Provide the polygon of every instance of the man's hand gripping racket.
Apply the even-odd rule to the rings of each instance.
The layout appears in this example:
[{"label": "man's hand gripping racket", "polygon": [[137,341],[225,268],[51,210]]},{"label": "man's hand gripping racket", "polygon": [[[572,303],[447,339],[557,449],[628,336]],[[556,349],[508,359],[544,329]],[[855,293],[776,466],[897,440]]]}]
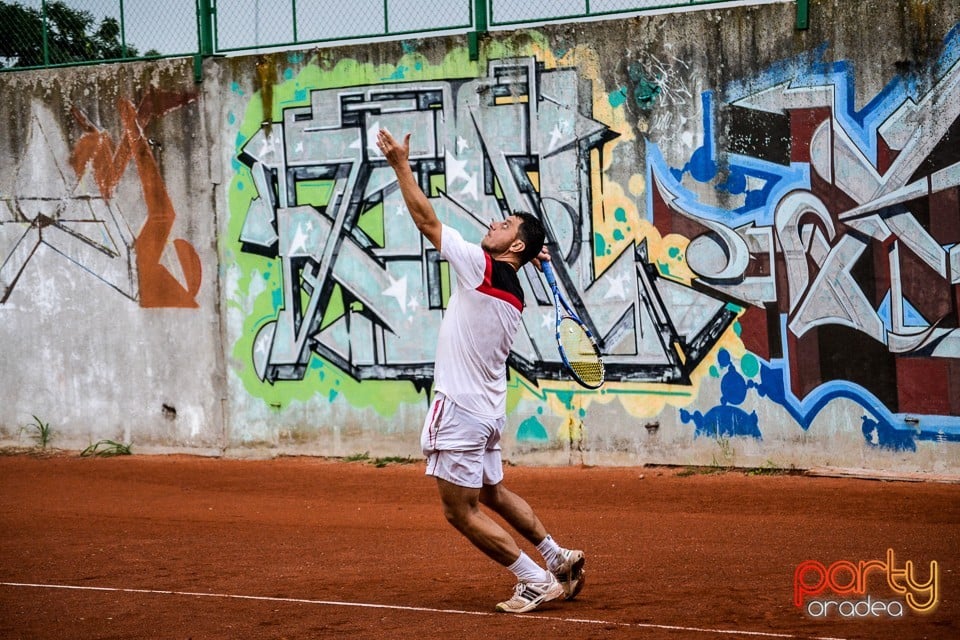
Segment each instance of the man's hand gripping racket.
[{"label": "man's hand gripping racket", "polygon": [[560,292],[549,260],[541,260],[540,265],[553,294],[556,317],[556,335],[558,350],[564,365],[579,384],[590,389],[598,389],[604,382],[605,372],[601,355],[596,340],[590,331],[571,308]]}]

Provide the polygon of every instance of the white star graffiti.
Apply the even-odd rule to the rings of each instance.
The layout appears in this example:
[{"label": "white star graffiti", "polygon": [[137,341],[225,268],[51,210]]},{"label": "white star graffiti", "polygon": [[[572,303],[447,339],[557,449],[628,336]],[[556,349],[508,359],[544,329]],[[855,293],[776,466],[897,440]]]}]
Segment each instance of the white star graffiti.
[{"label": "white star graffiti", "polygon": [[478,200],[478,177],[476,174],[472,174],[468,181],[460,191],[460,195],[470,194],[474,201]]},{"label": "white star graffiti", "polygon": [[623,300],[627,298],[624,287],[625,281],[626,279],[625,274],[619,274],[615,276],[610,276],[606,279],[610,286],[604,296],[604,299],[615,298]]},{"label": "white star graffiti", "polygon": [[565,135],[563,130],[567,127],[560,125],[564,123],[557,122],[554,126],[550,134],[550,139],[548,151],[553,151],[558,145],[561,140]]},{"label": "white star graffiti", "polygon": [[308,234],[304,230],[302,225],[298,224],[292,240],[288,249],[288,254],[293,255],[298,255],[307,253],[306,240],[307,242]]},{"label": "white star graffiti", "polygon": [[446,152],[446,172],[451,185],[458,179],[469,180],[469,175],[466,171],[467,160],[459,161],[450,152]]},{"label": "white star graffiti", "polygon": [[381,127],[379,121],[376,121],[367,129],[367,138],[368,142],[367,147],[368,152],[372,156],[382,157],[382,154],[376,143],[377,141],[377,135]]},{"label": "white star graffiti", "polygon": [[460,194],[470,194],[474,200],[478,200],[478,185],[477,174],[466,171],[468,160],[457,160],[451,153],[446,152],[446,171],[448,179],[448,188],[452,188],[455,183],[459,180],[464,180],[464,185],[460,191]]},{"label": "white star graffiti", "polygon": [[382,296],[395,298],[402,311],[406,314],[407,308],[407,277],[405,276],[396,281],[390,274],[386,274],[390,281],[390,286],[382,292]]}]

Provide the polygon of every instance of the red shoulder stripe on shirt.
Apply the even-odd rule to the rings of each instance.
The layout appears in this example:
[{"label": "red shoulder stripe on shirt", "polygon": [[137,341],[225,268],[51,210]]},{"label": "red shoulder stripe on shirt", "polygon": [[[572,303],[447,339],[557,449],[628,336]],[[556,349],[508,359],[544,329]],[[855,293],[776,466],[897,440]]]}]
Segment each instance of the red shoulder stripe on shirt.
[{"label": "red shoulder stripe on shirt", "polygon": [[514,306],[521,314],[523,310],[523,301],[514,294],[504,289],[494,286],[493,281],[493,261],[489,254],[484,253],[486,262],[483,282],[477,288],[478,292],[494,297]]}]

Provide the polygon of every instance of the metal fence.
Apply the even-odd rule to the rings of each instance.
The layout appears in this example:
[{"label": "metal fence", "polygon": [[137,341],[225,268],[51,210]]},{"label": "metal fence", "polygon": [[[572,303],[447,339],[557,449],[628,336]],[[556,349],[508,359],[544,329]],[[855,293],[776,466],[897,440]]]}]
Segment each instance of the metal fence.
[{"label": "metal fence", "polygon": [[[475,54],[478,35],[487,31],[540,23],[583,20],[716,4],[762,4],[795,0],[550,0],[542,2],[527,0],[287,0],[0,0],[0,70],[72,65],[155,57],[204,56],[254,51],[291,49],[337,42],[375,40],[469,33],[471,52]],[[797,28],[805,27],[807,0],[797,0]]]},{"label": "metal fence", "polygon": [[434,35],[442,33],[466,33],[474,29],[474,2],[469,0],[302,0],[217,0],[215,10],[215,49],[219,54],[254,49],[294,47],[319,43],[415,35]]},{"label": "metal fence", "polygon": [[513,27],[535,23],[541,23],[559,21],[575,21],[587,18],[600,18],[646,12],[654,10],[683,9],[698,5],[723,4],[763,4],[772,1],[734,2],[727,0],[554,0],[546,2],[538,2],[526,0],[487,0],[489,7],[489,25],[490,29]]},{"label": "metal fence", "polygon": [[0,68],[12,69],[81,64],[111,60],[121,60],[155,56],[175,56],[190,55],[198,52],[197,0],[12,0],[0,0]]}]

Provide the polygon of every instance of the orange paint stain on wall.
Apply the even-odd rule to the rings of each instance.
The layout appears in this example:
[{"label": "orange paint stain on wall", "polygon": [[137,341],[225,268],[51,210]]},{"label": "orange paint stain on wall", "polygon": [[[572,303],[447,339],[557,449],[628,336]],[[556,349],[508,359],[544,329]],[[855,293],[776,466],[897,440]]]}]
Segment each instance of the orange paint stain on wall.
[{"label": "orange paint stain on wall", "polygon": [[134,247],[138,276],[140,306],[145,308],[172,307],[197,308],[196,298],[202,279],[201,261],[193,245],[180,238],[172,242],[184,279],[182,283],[161,263],[177,216],[144,129],[154,119],[197,99],[196,95],[149,91],[136,108],[130,99],[120,98],[117,104],[123,130],[119,144],[115,144],[109,133],[97,128],[79,109],[73,108],[73,115],[84,132],[74,147],[70,162],[79,178],[91,167],[94,179],[104,200],[111,198],[131,159],[136,163],[147,212],[146,220],[134,242]]}]

